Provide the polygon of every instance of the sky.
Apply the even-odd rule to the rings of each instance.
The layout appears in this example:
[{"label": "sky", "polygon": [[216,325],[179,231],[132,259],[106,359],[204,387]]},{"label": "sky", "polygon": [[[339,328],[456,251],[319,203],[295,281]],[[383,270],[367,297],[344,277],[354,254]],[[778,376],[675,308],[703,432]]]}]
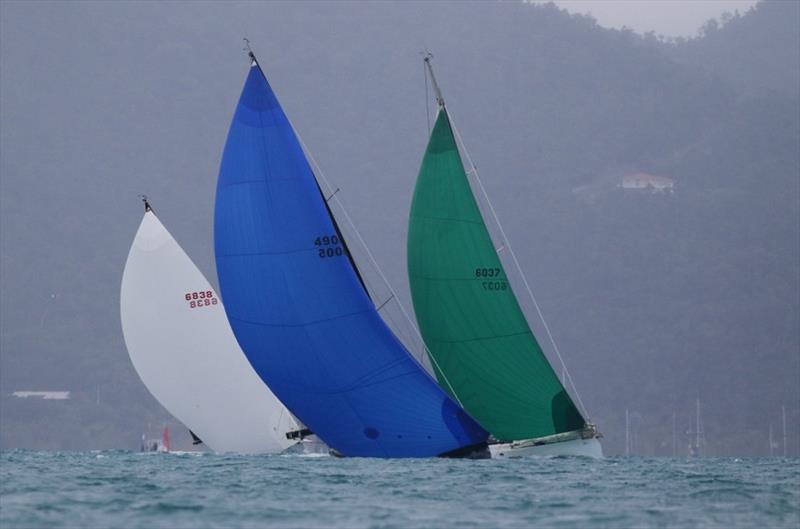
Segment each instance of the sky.
[{"label": "sky", "polygon": [[[619,28],[626,26],[642,33],[653,31],[657,34],[674,37],[688,37],[695,36],[698,29],[710,18],[719,18],[725,11],[732,12],[737,10],[742,14],[758,2],[756,0],[554,0],[554,3],[572,13],[589,14],[595,18],[602,27]],[[534,0],[535,3],[547,3],[551,0]]]}]

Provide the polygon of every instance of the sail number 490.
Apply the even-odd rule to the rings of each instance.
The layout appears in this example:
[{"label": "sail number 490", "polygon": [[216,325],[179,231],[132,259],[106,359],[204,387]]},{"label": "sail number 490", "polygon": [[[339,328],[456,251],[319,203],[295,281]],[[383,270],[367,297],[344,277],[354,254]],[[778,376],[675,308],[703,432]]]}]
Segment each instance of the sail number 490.
[{"label": "sail number 490", "polygon": [[314,245],[318,247],[318,258],[329,258],[343,255],[343,250],[340,244],[340,238],[336,235],[326,235],[317,237],[314,242]]}]

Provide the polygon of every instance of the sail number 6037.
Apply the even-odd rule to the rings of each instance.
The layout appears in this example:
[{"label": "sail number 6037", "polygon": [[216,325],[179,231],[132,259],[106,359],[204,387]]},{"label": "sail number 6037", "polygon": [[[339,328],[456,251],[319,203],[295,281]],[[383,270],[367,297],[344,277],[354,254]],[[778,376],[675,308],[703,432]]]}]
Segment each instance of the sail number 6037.
[{"label": "sail number 6037", "polygon": [[495,280],[483,281],[481,283],[484,290],[495,291],[506,291],[508,287],[507,281],[499,279],[501,275],[502,271],[500,268],[495,267],[487,268],[479,267],[475,269],[475,278],[495,278]]},{"label": "sail number 6037", "polygon": [[501,268],[479,268],[481,267],[475,269],[475,277],[480,278],[486,278],[499,277],[501,273]]}]

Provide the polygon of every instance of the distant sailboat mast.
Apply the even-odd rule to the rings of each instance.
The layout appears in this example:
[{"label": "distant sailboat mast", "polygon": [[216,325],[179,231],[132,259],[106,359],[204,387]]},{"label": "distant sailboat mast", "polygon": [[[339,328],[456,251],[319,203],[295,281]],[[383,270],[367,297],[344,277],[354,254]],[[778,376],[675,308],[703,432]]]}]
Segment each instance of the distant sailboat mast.
[{"label": "distant sailboat mast", "polygon": [[629,410],[627,407],[625,410],[625,455],[628,456],[630,455],[630,421]]},{"label": "distant sailboat mast", "polygon": [[694,445],[690,444],[692,453],[690,455],[697,457],[701,457],[705,456],[705,448],[706,442],[703,429],[701,415],[701,403],[700,398],[696,398],[696,404],[694,440]]},{"label": "distant sailboat mast", "polygon": [[677,446],[676,423],[676,414],[673,410],[672,417],[672,456],[675,457],[677,456]]},{"label": "distant sailboat mast", "polygon": [[700,456],[701,454],[701,447],[700,418],[700,400],[699,397],[696,401],[696,443],[697,455]]},{"label": "distant sailboat mast", "polygon": [[783,457],[786,458],[787,456],[787,440],[786,419],[785,406],[782,406],[782,416],[783,438]]},{"label": "distant sailboat mast", "polygon": [[775,445],[773,437],[773,426],[771,422],[769,425],[768,444],[769,442],[769,456],[772,457],[774,456],[774,449]]}]

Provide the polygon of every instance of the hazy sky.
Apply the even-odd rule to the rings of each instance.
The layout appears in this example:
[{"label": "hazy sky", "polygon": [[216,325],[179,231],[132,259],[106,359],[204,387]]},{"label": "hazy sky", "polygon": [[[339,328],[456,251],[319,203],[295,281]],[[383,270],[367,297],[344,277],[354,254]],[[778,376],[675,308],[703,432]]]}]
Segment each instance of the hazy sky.
[{"label": "hazy sky", "polygon": [[[651,31],[668,36],[694,36],[701,25],[710,18],[717,18],[726,11],[733,12],[737,10],[742,14],[758,2],[754,0],[554,0],[554,3],[572,13],[591,14],[603,27],[620,28],[624,25],[641,33]],[[532,0],[537,3],[546,3],[551,0]]]}]

